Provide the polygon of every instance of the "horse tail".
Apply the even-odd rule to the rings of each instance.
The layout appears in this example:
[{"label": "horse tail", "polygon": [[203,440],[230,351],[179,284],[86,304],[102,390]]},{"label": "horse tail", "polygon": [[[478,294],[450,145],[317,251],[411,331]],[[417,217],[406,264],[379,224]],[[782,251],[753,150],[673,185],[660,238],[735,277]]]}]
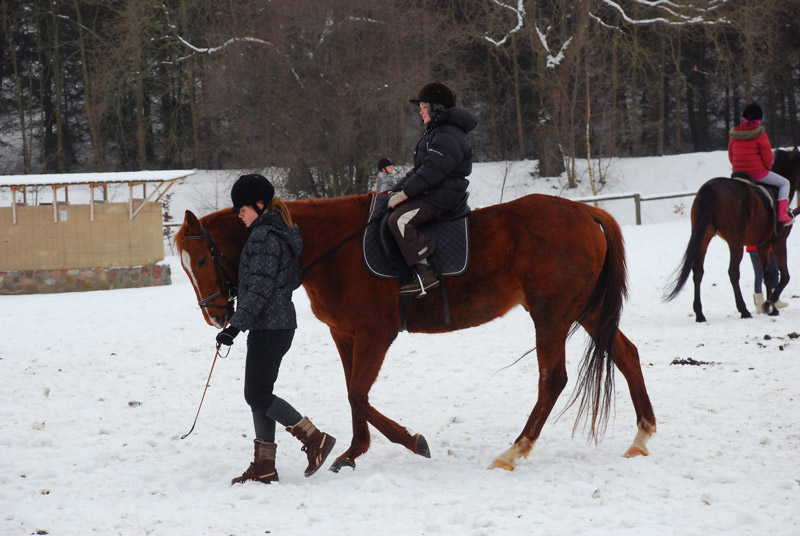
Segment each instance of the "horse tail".
[{"label": "horse tail", "polygon": [[618,223],[609,213],[593,207],[587,206],[593,219],[602,229],[606,243],[606,253],[603,265],[588,303],[579,317],[573,329],[577,329],[578,325],[590,320],[593,330],[580,366],[578,382],[567,409],[580,397],[579,409],[573,433],[577,430],[579,422],[590,413],[590,437],[596,442],[605,432],[614,390],[614,354],[623,304],[628,294],[624,240]]},{"label": "horse tail", "polygon": [[700,255],[700,251],[704,236],[708,227],[712,225],[711,216],[715,197],[713,188],[705,184],[699,190],[695,198],[692,209],[693,219],[691,235],[680,265],[674,272],[667,286],[668,289],[663,297],[663,301],[671,301],[676,298],[685,285]]}]

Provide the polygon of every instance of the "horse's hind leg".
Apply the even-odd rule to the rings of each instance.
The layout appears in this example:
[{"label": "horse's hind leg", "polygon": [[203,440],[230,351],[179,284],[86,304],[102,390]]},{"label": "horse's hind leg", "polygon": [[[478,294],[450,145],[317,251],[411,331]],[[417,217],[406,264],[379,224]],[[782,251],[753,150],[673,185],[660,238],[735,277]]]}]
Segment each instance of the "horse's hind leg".
[{"label": "horse's hind leg", "polygon": [[536,343],[539,369],[538,394],[537,401],[521,433],[510,448],[500,455],[490,464],[489,468],[498,468],[511,471],[515,468],[519,460],[528,456],[540,434],[543,427],[557,400],[567,383],[567,374],[565,362],[565,344],[568,332],[569,326],[562,323],[558,324],[539,320],[536,324]]},{"label": "horse's hind leg", "polygon": [[614,362],[616,367],[625,377],[629,390],[636,415],[637,433],[631,445],[623,456],[630,457],[649,454],[646,444],[656,430],[656,422],[652,407],[645,385],[638,353],[636,346],[620,331],[615,340]]},{"label": "horse's hind leg", "polygon": [[693,310],[696,315],[696,322],[706,322],[706,318],[703,313],[701,299],[701,284],[704,273],[704,259],[709,244],[714,235],[713,229],[708,228],[703,235],[699,247],[696,260],[692,268],[693,275],[694,293]]},{"label": "horse's hind leg", "polygon": [[740,277],[740,266],[743,255],[743,243],[733,240],[729,242],[730,258],[728,273],[731,285],[733,290],[737,309],[740,313],[742,319],[749,318],[753,318],[747,307],[743,298],[739,283]]}]

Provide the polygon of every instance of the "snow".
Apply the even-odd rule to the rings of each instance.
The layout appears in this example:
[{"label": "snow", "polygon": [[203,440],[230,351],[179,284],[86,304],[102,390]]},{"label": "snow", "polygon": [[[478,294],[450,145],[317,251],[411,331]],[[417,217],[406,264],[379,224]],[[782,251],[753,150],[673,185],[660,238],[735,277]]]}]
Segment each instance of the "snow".
[{"label": "snow", "polygon": [[[428,460],[390,442],[374,430],[370,451],[357,460],[357,468],[336,474],[324,469],[304,479],[305,456],[289,433],[277,432],[279,484],[229,484],[252,460],[252,423],[242,395],[245,343],[240,336],[227,359],[218,359],[194,433],[181,440],[192,424],[213,359],[215,330],[203,322],[190,284],[174,254],[168,256],[174,283],[167,287],[61,294],[0,297],[4,345],[0,355],[0,534],[243,535],[515,535],[612,534],[617,535],[800,534],[800,434],[797,405],[800,398],[800,340],[788,337],[800,327],[800,299],[795,278],[783,295],[789,306],[777,317],[738,318],[727,276],[727,245],[715,238],[706,259],[703,299],[708,324],[695,323],[688,288],[672,303],[661,302],[665,282],[680,260],[688,238],[691,197],[643,204],[645,226],[634,226],[632,200],[608,202],[622,223],[626,241],[631,291],[620,326],[640,350],[644,374],[659,426],[649,445],[650,457],[622,458],[635,433],[635,418],[624,379],[616,374],[615,412],[604,440],[596,445],[573,431],[574,409],[557,419],[571,392],[585,341],[581,330],[568,342],[567,363],[570,380],[530,457],[511,472],[485,468],[516,439],[535,401],[538,376],[534,353],[505,369],[534,345],[533,325],[521,307],[482,327],[444,335],[399,334],[371,392],[371,403],[391,418],[428,438],[432,456]],[[340,362],[326,326],[313,317],[305,292],[295,293],[300,326],[275,390],[338,440],[333,455],[343,453],[351,438],[350,412]],[[611,162],[602,194],[636,191],[646,195],[695,189],[708,178],[729,173],[723,152]],[[565,180],[532,179],[533,162],[477,165],[472,180],[472,206],[497,203],[505,176],[504,201],[534,190],[577,198],[591,193],[584,175],[577,191],[565,190]],[[219,177],[202,172],[175,187],[174,214],[178,219],[204,184],[215,191],[208,196],[222,199]],[[790,235],[790,272],[800,275],[800,233]],[[742,288],[750,306],[753,273],[746,258],[742,265]],[[691,358],[702,365],[675,365],[673,360]]]}]

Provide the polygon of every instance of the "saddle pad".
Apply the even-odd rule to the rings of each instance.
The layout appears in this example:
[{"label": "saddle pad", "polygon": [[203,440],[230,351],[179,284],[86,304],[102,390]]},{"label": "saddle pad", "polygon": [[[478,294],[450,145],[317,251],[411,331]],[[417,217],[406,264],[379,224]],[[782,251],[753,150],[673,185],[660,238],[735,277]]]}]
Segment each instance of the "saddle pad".
[{"label": "saddle pad", "polygon": [[[430,260],[434,266],[445,276],[461,275],[467,268],[469,255],[468,216],[456,220],[435,222],[436,242],[434,252]],[[401,275],[401,271],[387,256],[381,244],[382,222],[387,211],[389,194],[377,193],[373,198],[368,219],[369,223],[365,230],[363,238],[363,256],[368,269],[375,275],[386,278],[396,278]],[[421,229],[425,235],[429,236],[429,229]]]},{"label": "saddle pad", "polygon": [[777,188],[770,185],[766,185],[760,184],[753,179],[747,174],[740,172],[734,172],[731,178],[750,185],[755,188],[765,202],[768,209],[774,210],[775,206],[775,201],[777,194]]}]

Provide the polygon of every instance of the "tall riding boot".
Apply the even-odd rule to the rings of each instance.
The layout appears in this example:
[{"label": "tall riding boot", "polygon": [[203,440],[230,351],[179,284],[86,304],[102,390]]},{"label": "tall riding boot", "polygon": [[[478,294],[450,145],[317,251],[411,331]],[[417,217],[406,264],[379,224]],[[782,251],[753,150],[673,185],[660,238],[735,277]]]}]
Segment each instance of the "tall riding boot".
[{"label": "tall riding boot", "polygon": [[275,468],[276,444],[265,442],[259,439],[254,439],[254,446],[255,451],[254,460],[246,471],[240,476],[232,479],[231,484],[242,483],[249,480],[256,481],[268,484],[279,480],[277,472]]},{"label": "tall riding boot", "polygon": [[416,277],[411,283],[401,286],[399,290],[399,294],[418,294],[421,296],[425,294],[427,290],[434,288],[440,284],[439,280],[429,263],[418,263],[414,265]]},{"label": "tall riding boot", "polygon": [[754,296],[754,302],[757,315],[758,314],[762,314],[763,312],[764,297],[763,293],[754,293],[753,298]]},{"label": "tall riding boot", "polygon": [[306,452],[308,460],[308,465],[303,474],[308,477],[314,474],[324,462],[332,450],[336,440],[331,436],[318,430],[307,417],[303,417],[297,424],[291,427],[287,427],[286,430],[303,443],[302,451]]},{"label": "tall riding boot", "polygon": [[778,221],[784,223],[788,223],[793,221],[794,219],[788,208],[788,199],[782,199],[778,201],[777,213]]}]

